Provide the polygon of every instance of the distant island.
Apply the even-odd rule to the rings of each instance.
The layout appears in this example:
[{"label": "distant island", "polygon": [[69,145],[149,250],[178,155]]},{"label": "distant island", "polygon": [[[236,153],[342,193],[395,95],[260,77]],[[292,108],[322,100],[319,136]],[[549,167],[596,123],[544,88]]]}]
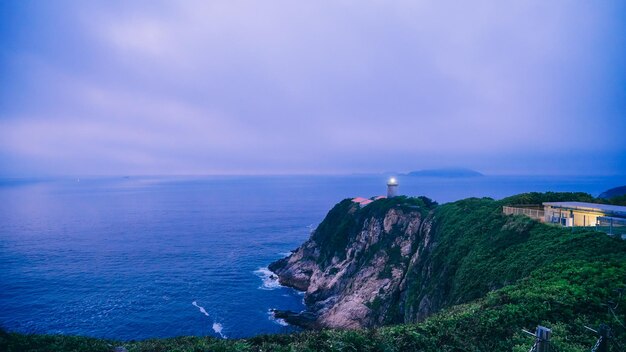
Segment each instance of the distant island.
[{"label": "distant island", "polygon": [[626,186],[622,186],[613,188],[601,193],[598,197],[598,198],[607,199],[624,196],[626,195]]},{"label": "distant island", "polygon": [[481,177],[485,175],[477,171],[469,169],[463,168],[440,168],[438,169],[427,169],[415,171],[412,171],[406,174],[406,176],[417,177],[440,177],[453,178],[476,177]]}]

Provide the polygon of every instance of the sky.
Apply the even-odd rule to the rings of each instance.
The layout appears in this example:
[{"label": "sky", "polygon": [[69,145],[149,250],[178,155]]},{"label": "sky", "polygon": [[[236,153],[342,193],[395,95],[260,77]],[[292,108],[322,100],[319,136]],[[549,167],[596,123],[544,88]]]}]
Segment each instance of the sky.
[{"label": "sky", "polygon": [[49,1],[5,0],[0,3],[0,176],[74,175],[223,174],[328,174],[371,173],[460,166],[491,174],[568,174],[626,175],[626,1],[527,0],[523,1],[235,1]]}]

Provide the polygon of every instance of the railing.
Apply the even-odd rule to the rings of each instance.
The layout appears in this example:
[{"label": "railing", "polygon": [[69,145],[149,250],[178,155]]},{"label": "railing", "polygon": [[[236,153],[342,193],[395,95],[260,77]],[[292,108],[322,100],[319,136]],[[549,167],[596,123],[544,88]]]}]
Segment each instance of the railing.
[{"label": "railing", "polygon": [[608,217],[598,217],[597,220],[596,230],[599,231],[604,232],[611,235],[619,235],[623,236],[626,235],[626,219],[622,218]]},{"label": "railing", "polygon": [[544,210],[534,208],[526,207],[517,207],[503,206],[503,213],[507,215],[524,215],[537,220],[543,221],[545,213]]}]

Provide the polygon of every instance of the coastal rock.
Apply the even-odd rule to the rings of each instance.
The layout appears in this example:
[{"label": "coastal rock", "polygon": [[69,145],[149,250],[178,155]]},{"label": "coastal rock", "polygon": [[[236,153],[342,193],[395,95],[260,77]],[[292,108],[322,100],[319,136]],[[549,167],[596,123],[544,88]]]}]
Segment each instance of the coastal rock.
[{"label": "coastal rock", "polygon": [[319,328],[320,327],[317,323],[317,317],[314,313],[305,311],[300,313],[294,312],[287,310],[272,310],[274,317],[278,319],[282,319],[289,324],[311,329]]}]

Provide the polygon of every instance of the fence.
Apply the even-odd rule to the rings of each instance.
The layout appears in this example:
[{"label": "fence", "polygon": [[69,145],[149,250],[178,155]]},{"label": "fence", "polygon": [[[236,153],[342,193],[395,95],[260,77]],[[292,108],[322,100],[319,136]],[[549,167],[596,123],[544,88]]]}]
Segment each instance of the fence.
[{"label": "fence", "polygon": [[611,235],[620,235],[623,237],[626,233],[626,218],[604,217],[598,217],[597,220],[596,230],[604,232]]},{"label": "fence", "polygon": [[544,214],[545,214],[543,209],[536,206],[518,207],[503,206],[503,213],[507,215],[524,215],[536,220],[543,221],[544,219]]}]

